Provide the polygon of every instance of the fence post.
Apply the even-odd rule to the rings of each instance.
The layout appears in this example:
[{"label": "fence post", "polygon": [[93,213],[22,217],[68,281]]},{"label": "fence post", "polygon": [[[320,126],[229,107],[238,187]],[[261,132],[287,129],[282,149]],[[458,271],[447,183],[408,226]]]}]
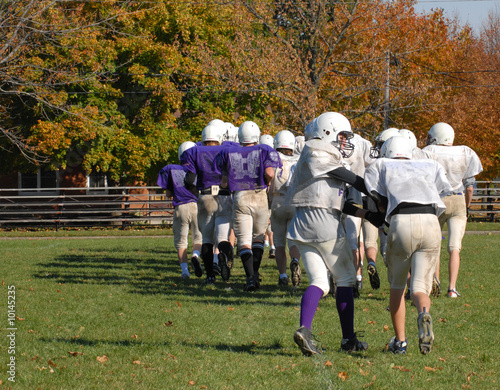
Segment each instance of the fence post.
[{"label": "fence post", "polygon": [[124,230],[125,230],[127,223],[126,219],[124,218],[128,217],[129,213],[130,206],[129,197],[130,196],[129,193],[128,187],[126,187],[123,193],[124,195],[124,202],[123,207],[125,211],[122,214],[122,225],[121,229]]}]

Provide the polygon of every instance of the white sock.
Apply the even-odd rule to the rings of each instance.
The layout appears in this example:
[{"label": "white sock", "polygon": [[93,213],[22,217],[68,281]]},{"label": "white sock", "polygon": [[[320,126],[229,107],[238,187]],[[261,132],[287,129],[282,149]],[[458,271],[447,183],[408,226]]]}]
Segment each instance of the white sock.
[{"label": "white sock", "polygon": [[288,278],[288,277],[287,273],[283,273],[285,274],[280,274],[280,278],[286,278],[284,277]]},{"label": "white sock", "polygon": [[267,240],[264,241],[264,246],[267,247],[269,246],[269,241]]},{"label": "white sock", "polygon": [[198,257],[200,256],[200,252],[198,250],[194,250],[193,252],[193,256]]},{"label": "white sock", "polygon": [[357,277],[356,275],[357,281],[362,281],[362,275],[357,275]]},{"label": "white sock", "polygon": [[185,273],[189,274],[188,265],[188,263],[180,263],[181,269],[183,274]]},{"label": "white sock", "polygon": [[218,264],[218,254],[214,254],[213,258],[213,262],[214,264]]}]

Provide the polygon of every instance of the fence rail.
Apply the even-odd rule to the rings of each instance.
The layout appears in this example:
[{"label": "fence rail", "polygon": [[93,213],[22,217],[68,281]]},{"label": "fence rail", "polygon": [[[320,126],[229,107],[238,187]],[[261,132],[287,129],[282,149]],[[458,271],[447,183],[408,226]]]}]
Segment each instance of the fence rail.
[{"label": "fence rail", "polygon": [[94,187],[23,189],[20,196],[18,189],[0,189],[0,226],[5,227],[30,226],[51,226],[57,228],[64,226],[118,226],[125,227],[138,224],[156,225],[163,224],[171,225],[173,218],[173,208],[171,200],[167,199],[161,188],[156,186],[144,187],[125,186],[127,187]]},{"label": "fence rail", "polygon": [[[166,198],[161,188],[157,186],[126,186],[124,187],[101,187],[91,188],[85,187],[65,188],[23,189],[20,195],[20,189],[0,189],[0,227],[38,227],[42,226],[51,227],[98,226],[115,226],[123,228],[139,224],[146,225],[171,225],[173,218],[173,208],[171,200]],[[500,181],[478,181],[475,186],[472,204],[469,210],[469,220],[497,222],[500,215]]]},{"label": "fence rail", "polygon": [[474,191],[472,202],[468,213],[469,215],[468,220],[483,220],[493,222],[498,221],[500,214],[500,180],[493,181],[476,181]]}]

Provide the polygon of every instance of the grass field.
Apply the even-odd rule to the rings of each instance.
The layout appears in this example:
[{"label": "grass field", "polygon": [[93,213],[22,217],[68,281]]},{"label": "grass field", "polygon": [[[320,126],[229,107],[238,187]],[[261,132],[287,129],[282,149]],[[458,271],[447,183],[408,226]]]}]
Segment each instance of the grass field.
[{"label": "grass field", "polygon": [[[64,239],[59,237],[0,240],[2,259],[0,314],[3,336],[0,340],[0,388],[27,389],[391,389],[399,388],[424,389],[498,389],[500,361],[498,326],[500,322],[497,276],[500,256],[500,235],[481,234],[465,236],[458,287],[462,297],[454,300],[444,297],[434,299],[432,309],[436,342],[430,355],[419,354],[415,309],[408,303],[407,319],[408,354],[403,357],[381,352],[392,335],[392,326],[387,308],[389,291],[383,261],[379,261],[382,286],[378,291],[371,291],[366,273],[360,299],[356,300],[355,326],[369,344],[368,351],[357,356],[339,352],[341,334],[334,300],[331,296],[321,300],[312,329],[325,351],[321,356],[305,358],[293,341],[293,334],[299,324],[300,299],[308,281],[305,276],[299,289],[277,287],[278,277],[274,262],[265,255],[262,268],[263,286],[255,293],[243,292],[244,278],[241,262],[237,259],[229,282],[218,281],[214,287],[204,287],[201,279],[181,280],[172,238],[159,235],[139,237]],[[442,252],[442,287],[447,288],[447,253]],[[15,376],[7,364],[15,355]],[[15,289],[15,302],[7,292]]]}]

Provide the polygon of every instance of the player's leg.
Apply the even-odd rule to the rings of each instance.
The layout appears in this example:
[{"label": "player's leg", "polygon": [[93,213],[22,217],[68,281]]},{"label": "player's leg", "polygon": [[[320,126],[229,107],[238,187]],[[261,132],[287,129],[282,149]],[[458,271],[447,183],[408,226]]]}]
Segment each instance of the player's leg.
[{"label": "player's leg", "polygon": [[406,308],[404,300],[404,292],[406,287],[407,277],[411,264],[410,257],[413,252],[414,245],[412,239],[411,215],[403,215],[399,214],[393,216],[387,237],[386,262],[388,275],[388,279],[390,286],[390,298],[389,305],[394,332],[394,337],[389,343],[389,351],[399,354],[406,353],[407,340],[405,333],[405,328]]},{"label": "player's leg", "polygon": [[230,196],[222,195],[218,196],[219,207],[217,211],[215,221],[216,233],[217,257],[215,263],[216,263],[220,274],[223,280],[227,281],[230,276],[230,263],[232,266],[233,258],[233,248],[230,242],[230,238],[232,229],[233,203]]},{"label": "player's leg", "polygon": [[346,234],[352,253],[353,265],[356,272],[356,285],[354,289],[354,296],[355,298],[359,297],[360,292],[363,286],[362,281],[362,269],[363,271],[358,244],[358,240],[361,223],[362,220],[363,219],[348,215],[344,215],[344,223]]},{"label": "player's leg", "polygon": [[215,238],[214,234],[215,230],[215,215],[218,207],[218,203],[214,196],[210,195],[200,195],[198,199],[198,223],[202,236],[201,256],[207,277],[206,276],[205,284],[211,284],[215,283],[215,276],[213,270],[213,262],[214,244]]},{"label": "player's leg", "polygon": [[430,352],[434,339],[432,324],[432,318],[430,314],[431,300],[429,296],[432,290],[433,276],[427,270],[435,268],[436,264],[439,260],[440,252],[441,240],[439,235],[441,230],[436,216],[431,214],[418,214],[412,216],[412,227],[416,238],[420,237],[420,245],[415,250],[412,256],[411,267],[412,271],[411,288],[411,297],[417,309],[418,314],[419,346],[421,353],[425,354]]},{"label": "player's leg", "polygon": [[287,217],[284,212],[284,206],[276,205],[274,198],[271,210],[271,228],[274,234],[274,243],[276,247],[275,258],[277,269],[279,273],[278,285],[285,286],[289,284],[289,280],[287,272],[286,236],[287,230]]},{"label": "player's leg", "polygon": [[297,241],[289,241],[299,250],[304,263],[304,266],[309,277],[310,284],[304,293],[301,300],[300,322],[300,326],[294,335],[294,339],[304,355],[309,356],[313,354],[321,353],[321,351],[315,344],[311,332],[312,324],[320,299],[328,293],[329,289],[326,266],[321,255],[315,247],[315,243],[304,243]]},{"label": "player's leg", "polygon": [[252,236],[253,220],[246,200],[245,191],[239,191],[234,193],[233,200],[233,228],[237,240],[239,257],[241,258],[246,277],[246,284],[245,289],[248,291],[255,291],[258,287],[258,281],[254,277],[254,262],[252,248]]},{"label": "player's leg", "polygon": [[455,298],[459,296],[456,287],[460,264],[460,252],[461,250],[463,237],[465,233],[467,218],[466,213],[465,198],[461,195],[453,195],[445,198],[449,198],[451,205],[452,215],[448,220],[448,228],[449,232],[448,245],[448,251],[450,255],[449,268],[449,279],[448,296]]},{"label": "player's leg", "polygon": [[189,219],[188,208],[185,207],[185,205],[179,205],[174,208],[173,224],[174,240],[174,245],[177,251],[178,258],[181,270],[181,279],[188,279],[190,275],[188,267],[187,252],[189,228]]},{"label": "player's leg", "polygon": [[197,203],[189,203],[189,219],[192,241],[192,251],[191,264],[193,268],[194,272],[197,277],[201,277],[203,273],[200,261],[202,241],[202,235],[199,229],[198,224],[198,210]]},{"label": "player's leg", "polygon": [[365,253],[367,260],[367,270],[369,275],[371,287],[374,289],[378,289],[380,286],[380,279],[376,265],[377,251],[378,228],[369,222],[364,219],[362,225],[362,230],[364,243]]}]

